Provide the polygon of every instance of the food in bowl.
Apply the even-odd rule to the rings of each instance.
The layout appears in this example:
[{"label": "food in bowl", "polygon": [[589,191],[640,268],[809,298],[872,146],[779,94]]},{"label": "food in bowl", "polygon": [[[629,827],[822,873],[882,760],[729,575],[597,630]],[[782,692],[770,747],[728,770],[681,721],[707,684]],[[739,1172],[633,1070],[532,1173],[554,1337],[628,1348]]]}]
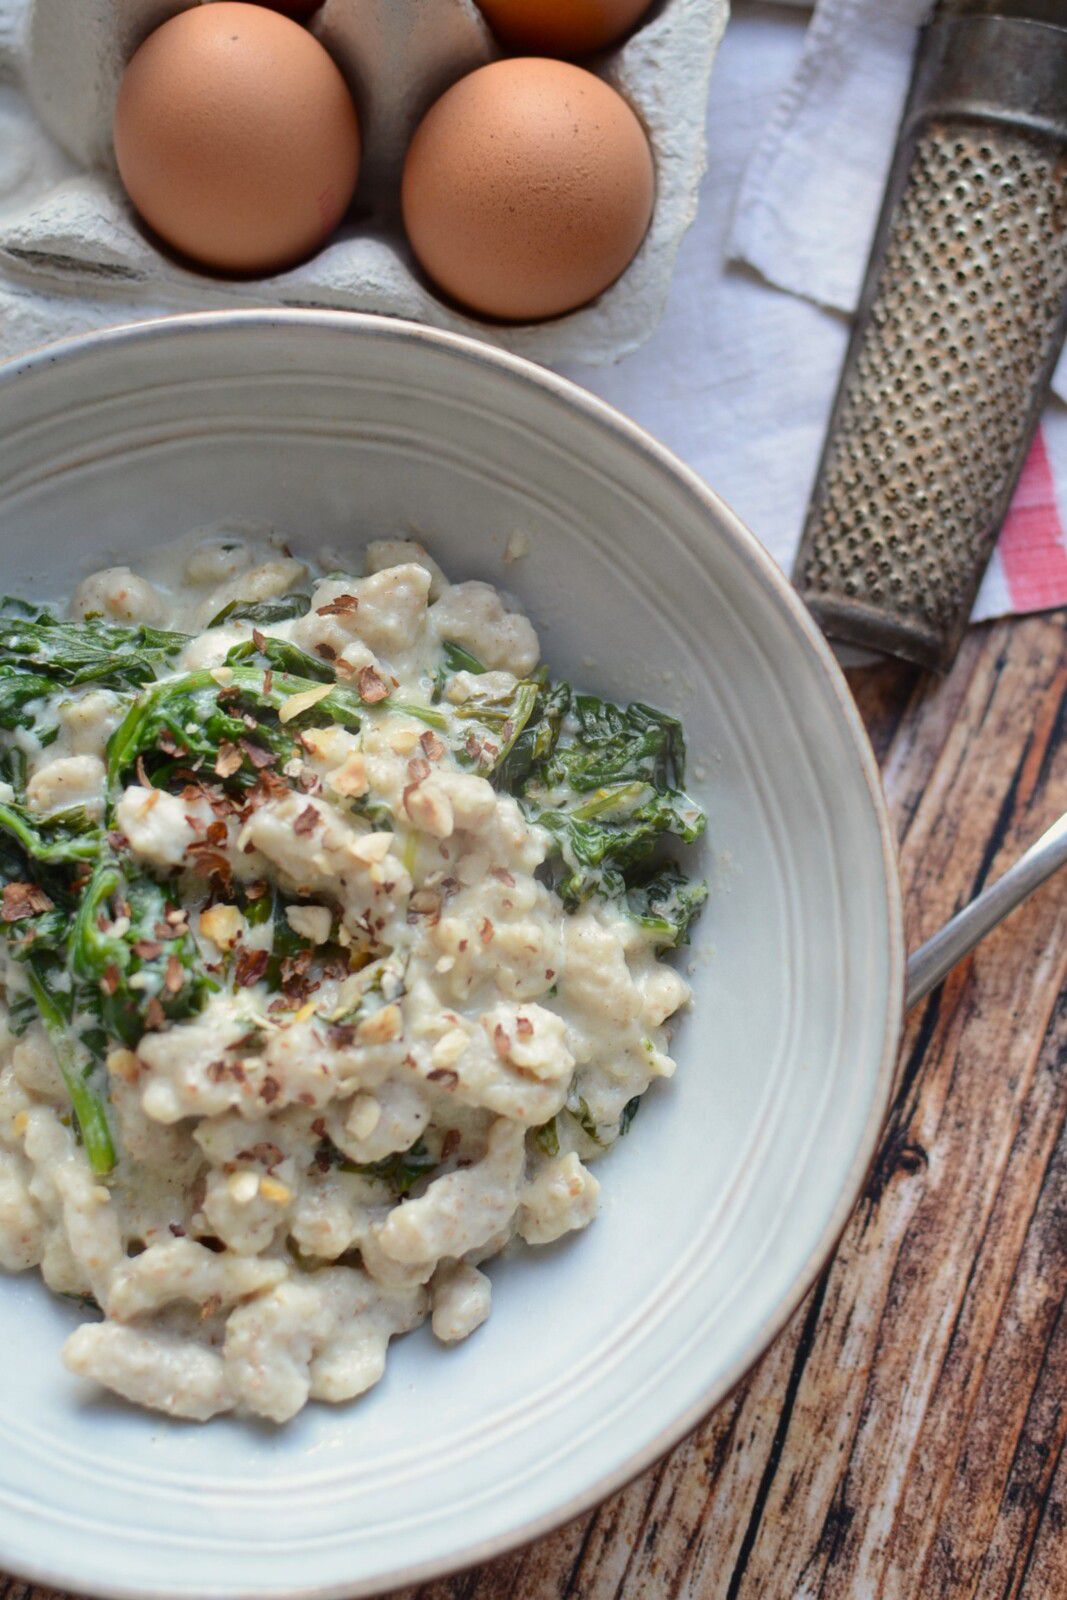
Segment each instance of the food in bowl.
[{"label": "food in bowl", "polygon": [[428,1318],[441,1341],[464,1339],[488,1316],[491,1285],[481,1266],[515,1239],[544,1246],[593,1220],[599,1186],[588,1165],[626,1131],[649,1084],[672,1073],[669,1021],[688,1000],[687,982],[661,958],[684,942],[707,893],[663,849],[701,835],[705,814],[685,793],[682,726],[644,703],[620,707],[548,678],[532,624],[486,582],[450,583],[419,544],[387,539],[367,546],[363,576],[314,572],[289,552],[221,534],[195,545],[170,586],[115,567],[84,580],[64,616],[31,602],[5,601],[0,660],[0,973],[6,1010],[0,1074],[0,1261],[9,1271],[39,1266],[48,1286],[103,1315],[76,1328],[63,1349],[68,1368],[139,1404],[198,1421],[233,1409],[285,1422],[310,1399],[345,1402],[381,1378],[389,1339]]}]

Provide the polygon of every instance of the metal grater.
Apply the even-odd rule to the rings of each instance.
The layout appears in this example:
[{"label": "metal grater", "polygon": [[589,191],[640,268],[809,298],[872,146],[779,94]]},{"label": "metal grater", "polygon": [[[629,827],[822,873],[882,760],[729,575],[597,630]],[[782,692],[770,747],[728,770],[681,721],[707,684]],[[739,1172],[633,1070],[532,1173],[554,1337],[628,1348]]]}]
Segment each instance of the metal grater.
[{"label": "metal grater", "polygon": [[944,672],[955,657],[981,579],[1032,438],[1067,326],[1067,0],[955,0],[941,5],[923,35],[863,292],[797,559],[794,581],[824,630],[835,641],[891,653]]}]

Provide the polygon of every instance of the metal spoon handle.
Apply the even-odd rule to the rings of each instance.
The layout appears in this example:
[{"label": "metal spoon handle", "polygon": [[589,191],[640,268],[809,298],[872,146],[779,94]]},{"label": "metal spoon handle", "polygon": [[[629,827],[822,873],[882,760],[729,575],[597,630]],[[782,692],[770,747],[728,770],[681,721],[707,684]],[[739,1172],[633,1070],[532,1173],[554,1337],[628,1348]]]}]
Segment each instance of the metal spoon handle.
[{"label": "metal spoon handle", "polygon": [[905,1010],[914,1007],[997,925],[1052,874],[1067,863],[1067,816],[1066,812],[997,882],[985,890],[908,959]]}]

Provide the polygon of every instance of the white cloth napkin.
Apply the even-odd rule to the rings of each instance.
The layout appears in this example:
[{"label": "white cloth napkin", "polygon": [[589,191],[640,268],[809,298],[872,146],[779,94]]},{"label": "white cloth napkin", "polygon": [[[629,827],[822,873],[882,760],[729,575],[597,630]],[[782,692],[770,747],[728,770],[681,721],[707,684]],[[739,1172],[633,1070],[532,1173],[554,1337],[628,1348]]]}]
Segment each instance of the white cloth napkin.
[{"label": "white cloth napkin", "polygon": [[[846,317],[856,304],[895,142],[920,24],[929,10],[928,0],[820,0],[809,23],[793,10],[765,4],[738,5],[713,77],[709,125],[709,170],[696,227],[684,246],[665,323],[642,352],[608,374],[579,375],[666,439],[722,492],[788,570],[793,562],[847,338]],[[974,618],[1067,605],[1067,409],[1051,402],[976,605]],[[1055,389],[1067,397],[1067,358],[1060,364]]]}]

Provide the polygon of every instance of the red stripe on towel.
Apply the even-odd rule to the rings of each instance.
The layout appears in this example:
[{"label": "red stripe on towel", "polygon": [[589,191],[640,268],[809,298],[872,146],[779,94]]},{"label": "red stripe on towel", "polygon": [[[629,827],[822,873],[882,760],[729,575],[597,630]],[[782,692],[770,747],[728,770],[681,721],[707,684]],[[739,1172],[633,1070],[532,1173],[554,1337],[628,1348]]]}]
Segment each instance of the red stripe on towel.
[{"label": "red stripe on towel", "polygon": [[1023,612],[1045,609],[1067,603],[1067,544],[1056,498],[1055,484],[1043,433],[1040,427],[1035,436],[999,538],[998,552],[1014,609]]}]

